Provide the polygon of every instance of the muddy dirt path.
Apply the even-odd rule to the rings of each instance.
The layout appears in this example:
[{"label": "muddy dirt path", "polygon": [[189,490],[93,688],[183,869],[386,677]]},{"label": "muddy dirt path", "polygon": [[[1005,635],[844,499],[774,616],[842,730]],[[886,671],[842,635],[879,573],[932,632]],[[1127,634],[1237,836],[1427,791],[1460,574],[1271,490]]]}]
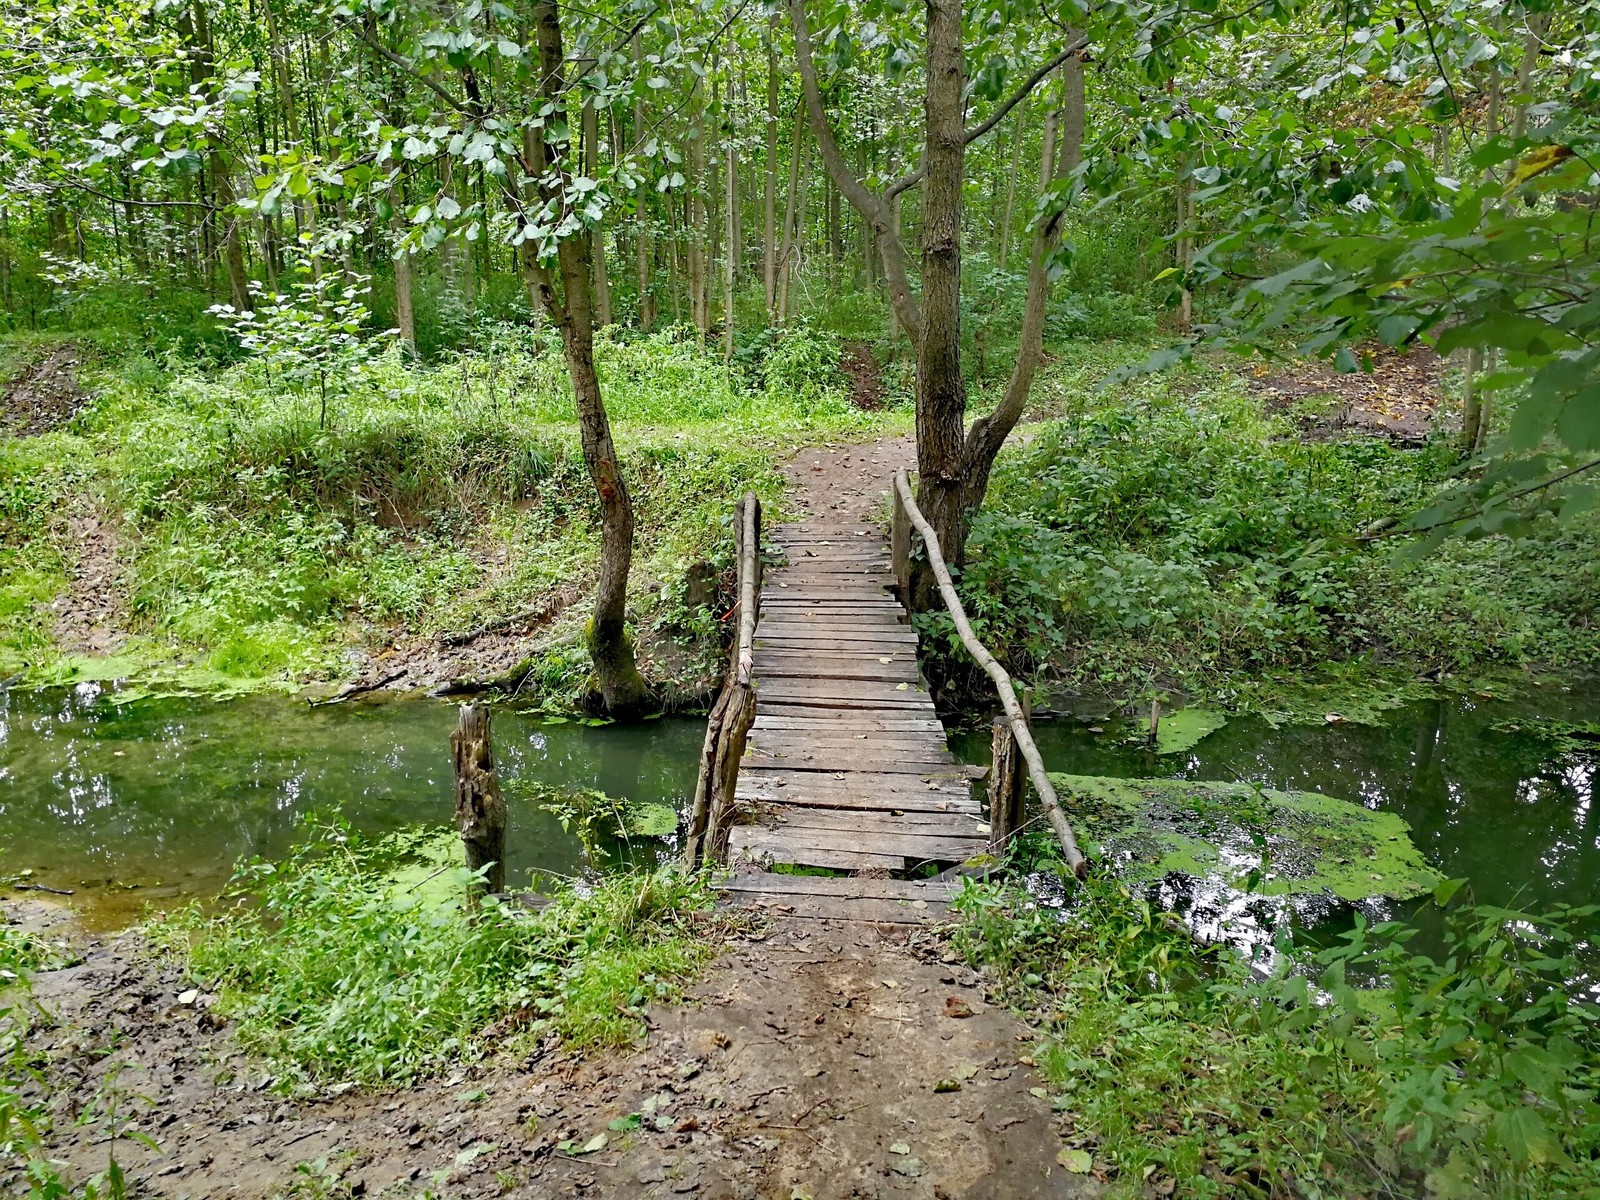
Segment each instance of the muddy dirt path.
[{"label": "muddy dirt path", "polygon": [[495,1060],[389,1094],[340,1089],[316,1101],[284,1099],[268,1069],[239,1051],[228,1025],[176,965],[155,958],[133,933],[90,947],[80,964],[38,976],[35,996],[50,1020],[38,1035],[60,1138],[52,1150],[84,1174],[104,1167],[112,1149],[140,1197],[270,1197],[317,1176],[325,1194],[400,1197],[701,1197],[707,1200],[858,1200],[871,1197],[1022,1198],[1089,1195],[1090,1182],[1057,1166],[1055,1120],[1032,1071],[1031,1033],[1004,1010],[989,1004],[981,978],[959,963],[933,933],[842,922],[784,921],[733,941],[683,1005],[654,1009],[643,1041],[630,1051],[576,1059],[557,1053],[522,1061]]}]

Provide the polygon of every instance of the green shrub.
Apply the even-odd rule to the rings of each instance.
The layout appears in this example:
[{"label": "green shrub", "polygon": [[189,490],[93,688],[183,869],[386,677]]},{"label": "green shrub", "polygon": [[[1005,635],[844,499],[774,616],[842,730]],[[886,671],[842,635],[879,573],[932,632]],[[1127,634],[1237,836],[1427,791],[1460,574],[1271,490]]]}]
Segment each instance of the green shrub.
[{"label": "green shrub", "polygon": [[[964,918],[955,942],[971,962],[989,969],[1012,1000],[1030,1011],[1041,1032],[1034,1058],[1066,1119],[1068,1142],[1112,1178],[1111,1196],[1142,1196],[1166,1180],[1186,1196],[1339,1198],[1363,1194],[1516,1199],[1595,1194],[1600,1185],[1600,1009],[1580,997],[1587,977],[1568,928],[1592,909],[1535,916],[1467,904],[1449,908],[1443,950],[1432,956],[1408,951],[1416,929],[1396,924],[1357,927],[1338,948],[1305,957],[1318,988],[1286,958],[1272,978],[1262,980],[1228,950],[1198,947],[1178,920],[1105,881],[1090,884],[1060,913],[996,888],[971,885],[956,903]],[[1378,992],[1351,987],[1357,977],[1387,985]]]}]

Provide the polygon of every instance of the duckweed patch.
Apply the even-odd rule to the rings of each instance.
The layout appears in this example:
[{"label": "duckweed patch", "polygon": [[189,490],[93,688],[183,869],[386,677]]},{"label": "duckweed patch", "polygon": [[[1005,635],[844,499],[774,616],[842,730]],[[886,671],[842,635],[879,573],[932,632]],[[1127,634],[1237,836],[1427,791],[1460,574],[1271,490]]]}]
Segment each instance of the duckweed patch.
[{"label": "duckweed patch", "polygon": [[1332,895],[1351,902],[1383,897],[1402,899],[1427,894],[1443,877],[1425,862],[1401,817],[1317,793],[1272,790],[1248,784],[1178,780],[1052,775],[1088,828],[1097,831],[1104,855],[1127,884],[1137,889],[1175,872],[1199,878],[1222,877],[1237,889],[1269,895]]}]

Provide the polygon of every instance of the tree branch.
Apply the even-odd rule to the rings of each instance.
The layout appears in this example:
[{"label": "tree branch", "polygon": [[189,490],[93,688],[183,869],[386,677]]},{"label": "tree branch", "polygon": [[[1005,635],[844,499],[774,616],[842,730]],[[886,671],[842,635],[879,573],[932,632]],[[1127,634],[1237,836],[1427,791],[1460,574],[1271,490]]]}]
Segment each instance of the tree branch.
[{"label": "tree branch", "polygon": [[796,46],[796,59],[810,125],[829,174],[840,191],[875,230],[895,314],[915,347],[921,343],[923,324],[921,311],[912,295],[907,277],[905,247],[893,225],[892,195],[881,196],[871,190],[849,169],[823,107],[803,0],[789,0],[789,9]]},{"label": "tree branch", "polygon": [[341,22],[357,39],[408,77],[428,88],[452,109],[477,120],[478,114],[472,106],[455,98],[437,81],[423,74],[405,57],[387,48],[368,35],[367,31],[352,21],[346,20]]},{"label": "tree branch", "polygon": [[[1031,74],[1028,79],[985,120],[965,131],[964,144],[969,145],[987,134],[1048,77],[1050,73],[1088,46],[1088,38],[1081,35]],[[920,166],[893,182],[885,191],[885,199],[891,199],[921,182],[925,169]]]}]

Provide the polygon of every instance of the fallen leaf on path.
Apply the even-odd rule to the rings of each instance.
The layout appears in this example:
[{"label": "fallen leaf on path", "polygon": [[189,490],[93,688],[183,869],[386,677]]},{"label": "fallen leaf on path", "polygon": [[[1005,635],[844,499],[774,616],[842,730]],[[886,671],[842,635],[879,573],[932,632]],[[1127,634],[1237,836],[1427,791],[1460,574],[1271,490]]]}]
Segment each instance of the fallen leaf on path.
[{"label": "fallen leaf on path", "polygon": [[1031,1087],[1029,1090],[1030,1095],[1042,1099],[1046,1098],[1048,1094],[1046,1089],[1042,1087]]},{"label": "fallen leaf on path", "polygon": [[934,1085],[933,1090],[935,1094],[944,1093],[957,1092],[961,1090],[961,1083],[954,1079],[940,1079]]},{"label": "fallen leaf on path", "polygon": [[1069,1172],[1076,1174],[1088,1174],[1092,1168],[1093,1162],[1090,1152],[1079,1149],[1068,1149],[1064,1148],[1058,1153],[1057,1158],[1058,1163]]},{"label": "fallen leaf on path", "polygon": [[950,996],[945,1000],[945,1016],[955,1018],[965,1018],[974,1015],[971,1006],[960,997]]},{"label": "fallen leaf on path", "polygon": [[903,1142],[895,1142],[889,1148],[889,1152],[893,1154],[902,1155],[906,1155],[910,1153],[910,1148],[908,1144]]}]

